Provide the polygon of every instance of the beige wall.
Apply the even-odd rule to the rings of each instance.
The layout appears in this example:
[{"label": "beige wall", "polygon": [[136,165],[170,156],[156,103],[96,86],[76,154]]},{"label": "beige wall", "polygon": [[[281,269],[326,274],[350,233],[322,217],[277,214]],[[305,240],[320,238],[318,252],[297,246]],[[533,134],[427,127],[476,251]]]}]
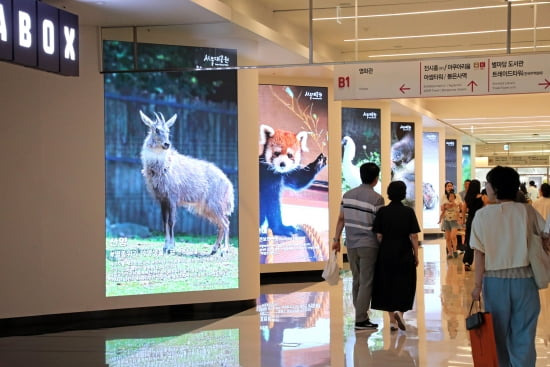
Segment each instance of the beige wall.
[{"label": "beige wall", "polygon": [[0,109],[1,113],[0,156],[2,170],[1,191],[3,195],[0,218],[0,232],[2,236],[0,251],[0,318],[148,306],[251,299],[259,296],[259,277],[250,275],[259,274],[257,236],[257,231],[243,231],[242,228],[258,228],[257,197],[246,193],[259,191],[257,181],[246,178],[257,177],[257,129],[245,129],[248,125],[257,126],[257,71],[239,71],[239,101],[248,101],[246,108],[239,104],[239,141],[254,141],[251,145],[240,144],[239,154],[241,174],[245,166],[246,177],[240,174],[240,289],[234,290],[106,298],[105,293],[104,139],[103,76],[99,73],[97,28],[81,26],[80,41],[80,77],[70,78],[6,63],[0,63]]}]

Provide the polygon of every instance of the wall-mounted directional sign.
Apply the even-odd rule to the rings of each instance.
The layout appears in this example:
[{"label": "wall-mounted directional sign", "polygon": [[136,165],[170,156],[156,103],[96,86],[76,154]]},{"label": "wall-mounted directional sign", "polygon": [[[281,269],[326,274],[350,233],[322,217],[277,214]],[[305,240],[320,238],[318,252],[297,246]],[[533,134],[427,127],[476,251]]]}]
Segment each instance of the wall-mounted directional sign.
[{"label": "wall-mounted directional sign", "polygon": [[550,92],[550,54],[535,54],[531,55],[491,57],[477,57],[457,59],[428,59],[419,61],[387,62],[336,65],[334,71],[335,100],[397,98],[408,98],[450,96],[505,94]]}]

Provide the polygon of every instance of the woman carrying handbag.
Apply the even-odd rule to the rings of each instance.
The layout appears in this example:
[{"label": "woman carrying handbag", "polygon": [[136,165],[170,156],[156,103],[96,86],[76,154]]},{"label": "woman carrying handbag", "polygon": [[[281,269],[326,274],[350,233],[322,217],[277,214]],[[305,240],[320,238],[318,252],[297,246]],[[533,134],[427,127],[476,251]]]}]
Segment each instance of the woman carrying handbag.
[{"label": "woman carrying handbag", "polygon": [[540,307],[538,287],[534,279],[528,256],[527,239],[532,230],[538,235],[542,235],[545,223],[541,216],[537,216],[528,230],[528,209],[526,204],[514,202],[520,184],[519,175],[513,168],[497,166],[487,173],[487,194],[491,200],[496,200],[496,204],[484,207],[477,212],[472,225],[470,245],[475,251],[476,264],[475,271],[475,284],[472,294],[473,300],[479,300],[482,292],[485,310],[492,315],[499,367],[536,367],[535,335]]}]

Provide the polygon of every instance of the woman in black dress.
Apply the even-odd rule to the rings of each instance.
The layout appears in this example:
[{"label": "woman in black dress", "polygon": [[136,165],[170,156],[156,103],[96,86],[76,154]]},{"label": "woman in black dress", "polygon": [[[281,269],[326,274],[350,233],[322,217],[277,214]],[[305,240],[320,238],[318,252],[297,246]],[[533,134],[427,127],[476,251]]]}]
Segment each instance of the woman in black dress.
[{"label": "woman in black dress", "polygon": [[474,252],[469,245],[470,239],[471,228],[475,214],[478,210],[484,206],[484,203],[482,199],[481,189],[481,185],[479,180],[474,179],[470,183],[470,185],[465,196],[466,211],[467,217],[466,221],[465,238],[465,243],[466,247],[464,257],[463,255],[463,260],[465,271],[470,271],[474,260]]},{"label": "woman in black dress", "polygon": [[398,327],[402,330],[406,329],[402,314],[412,308],[416,290],[416,268],[418,264],[418,235],[420,228],[414,210],[402,204],[406,194],[406,184],[401,181],[394,181],[388,186],[387,193],[391,202],[377,212],[373,225],[373,230],[377,235],[380,246],[376,266],[371,305],[373,309],[388,311],[391,331],[395,331]]}]

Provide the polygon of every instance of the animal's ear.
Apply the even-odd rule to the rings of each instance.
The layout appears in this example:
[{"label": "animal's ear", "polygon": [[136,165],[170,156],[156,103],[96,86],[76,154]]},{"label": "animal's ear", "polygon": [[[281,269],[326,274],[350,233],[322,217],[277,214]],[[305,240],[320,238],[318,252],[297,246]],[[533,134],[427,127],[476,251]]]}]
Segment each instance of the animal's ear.
[{"label": "animal's ear", "polygon": [[177,118],[177,114],[174,114],[167,122],[166,120],[166,125],[168,128],[172,127],[172,126],[175,122]]},{"label": "animal's ear", "polygon": [[264,145],[266,144],[267,138],[267,137],[271,137],[275,134],[275,130],[271,127],[267,125],[261,123],[260,127],[259,140],[259,144]]},{"label": "animal's ear", "polygon": [[296,135],[297,140],[300,142],[302,151],[308,152],[309,150],[307,146],[307,142],[308,132],[304,131],[300,132]]},{"label": "animal's ear", "polygon": [[151,119],[140,110],[139,112],[140,114],[141,119],[145,125],[149,126],[147,127],[152,127],[156,124]]}]

